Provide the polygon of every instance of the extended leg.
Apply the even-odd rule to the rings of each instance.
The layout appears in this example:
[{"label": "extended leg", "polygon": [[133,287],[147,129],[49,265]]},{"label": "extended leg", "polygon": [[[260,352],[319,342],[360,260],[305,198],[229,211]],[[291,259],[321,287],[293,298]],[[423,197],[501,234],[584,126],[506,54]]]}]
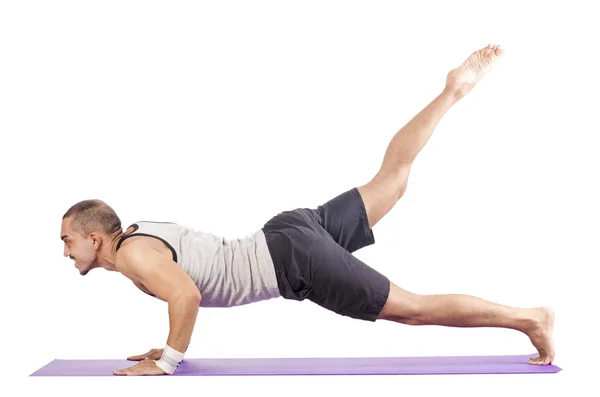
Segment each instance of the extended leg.
[{"label": "extended leg", "polygon": [[529,338],[540,354],[539,358],[529,360],[531,364],[550,364],[554,358],[554,348],[552,337],[554,318],[554,313],[552,309],[546,307],[534,308],[522,308],[507,306],[484,300],[475,296],[456,294],[420,295],[409,292],[391,283],[390,293],[387,301],[378,318],[411,325],[435,325],[455,327],[497,327],[513,329],[525,333]]},{"label": "extended leg", "polygon": [[366,207],[370,227],[372,227],[388,213],[405,192],[411,167],[417,156],[429,139],[442,118],[450,108],[469,92],[483,76],[487,72],[494,67],[497,59],[503,54],[503,50],[496,46],[490,46],[475,52],[459,67],[449,72],[444,90],[431,102],[394,135],[386,150],[380,169],[370,182],[358,188]]}]

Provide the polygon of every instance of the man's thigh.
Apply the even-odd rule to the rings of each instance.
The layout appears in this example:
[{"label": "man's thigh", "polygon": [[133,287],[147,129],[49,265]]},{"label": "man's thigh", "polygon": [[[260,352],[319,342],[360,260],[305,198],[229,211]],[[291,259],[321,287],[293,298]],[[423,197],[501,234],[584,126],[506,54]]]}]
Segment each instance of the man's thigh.
[{"label": "man's thigh", "polygon": [[356,257],[332,241],[325,240],[321,243],[317,243],[309,253],[311,289],[305,298],[327,309],[344,316],[369,321],[375,321],[386,303],[390,290],[390,280],[385,276]]}]

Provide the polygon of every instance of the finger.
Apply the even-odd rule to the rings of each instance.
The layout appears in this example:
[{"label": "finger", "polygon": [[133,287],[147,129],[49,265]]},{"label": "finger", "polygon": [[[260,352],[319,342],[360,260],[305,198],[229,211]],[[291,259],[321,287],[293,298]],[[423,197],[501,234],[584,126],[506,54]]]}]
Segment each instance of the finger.
[{"label": "finger", "polygon": [[151,356],[153,353],[152,351],[148,351],[148,352],[143,354],[132,356],[127,359],[130,359],[136,361],[142,360],[147,357]]},{"label": "finger", "polygon": [[118,370],[113,373],[116,375],[131,375],[140,367],[141,363],[137,363],[137,364],[131,366],[123,369]]}]

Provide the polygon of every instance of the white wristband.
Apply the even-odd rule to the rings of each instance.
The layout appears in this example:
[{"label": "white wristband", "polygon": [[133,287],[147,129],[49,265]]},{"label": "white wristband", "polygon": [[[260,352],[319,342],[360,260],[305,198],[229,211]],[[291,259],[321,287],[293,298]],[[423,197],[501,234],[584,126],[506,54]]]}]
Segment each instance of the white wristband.
[{"label": "white wristband", "polygon": [[163,353],[160,359],[155,361],[157,366],[167,374],[173,374],[183,359],[184,354],[166,345],[163,351]]}]

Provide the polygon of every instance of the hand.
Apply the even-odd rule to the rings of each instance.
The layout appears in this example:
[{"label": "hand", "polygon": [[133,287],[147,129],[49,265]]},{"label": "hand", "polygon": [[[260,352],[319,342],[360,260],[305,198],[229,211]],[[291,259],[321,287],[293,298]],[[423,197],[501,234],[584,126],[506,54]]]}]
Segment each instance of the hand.
[{"label": "hand", "polygon": [[166,373],[157,366],[154,360],[146,358],[133,366],[129,367],[125,369],[118,370],[113,372],[114,375],[125,375],[129,376],[150,375],[163,375]]},{"label": "hand", "polygon": [[160,359],[163,353],[164,349],[151,349],[150,351],[144,354],[133,356],[128,357],[127,360],[138,361],[147,359],[152,360],[156,360]]}]

